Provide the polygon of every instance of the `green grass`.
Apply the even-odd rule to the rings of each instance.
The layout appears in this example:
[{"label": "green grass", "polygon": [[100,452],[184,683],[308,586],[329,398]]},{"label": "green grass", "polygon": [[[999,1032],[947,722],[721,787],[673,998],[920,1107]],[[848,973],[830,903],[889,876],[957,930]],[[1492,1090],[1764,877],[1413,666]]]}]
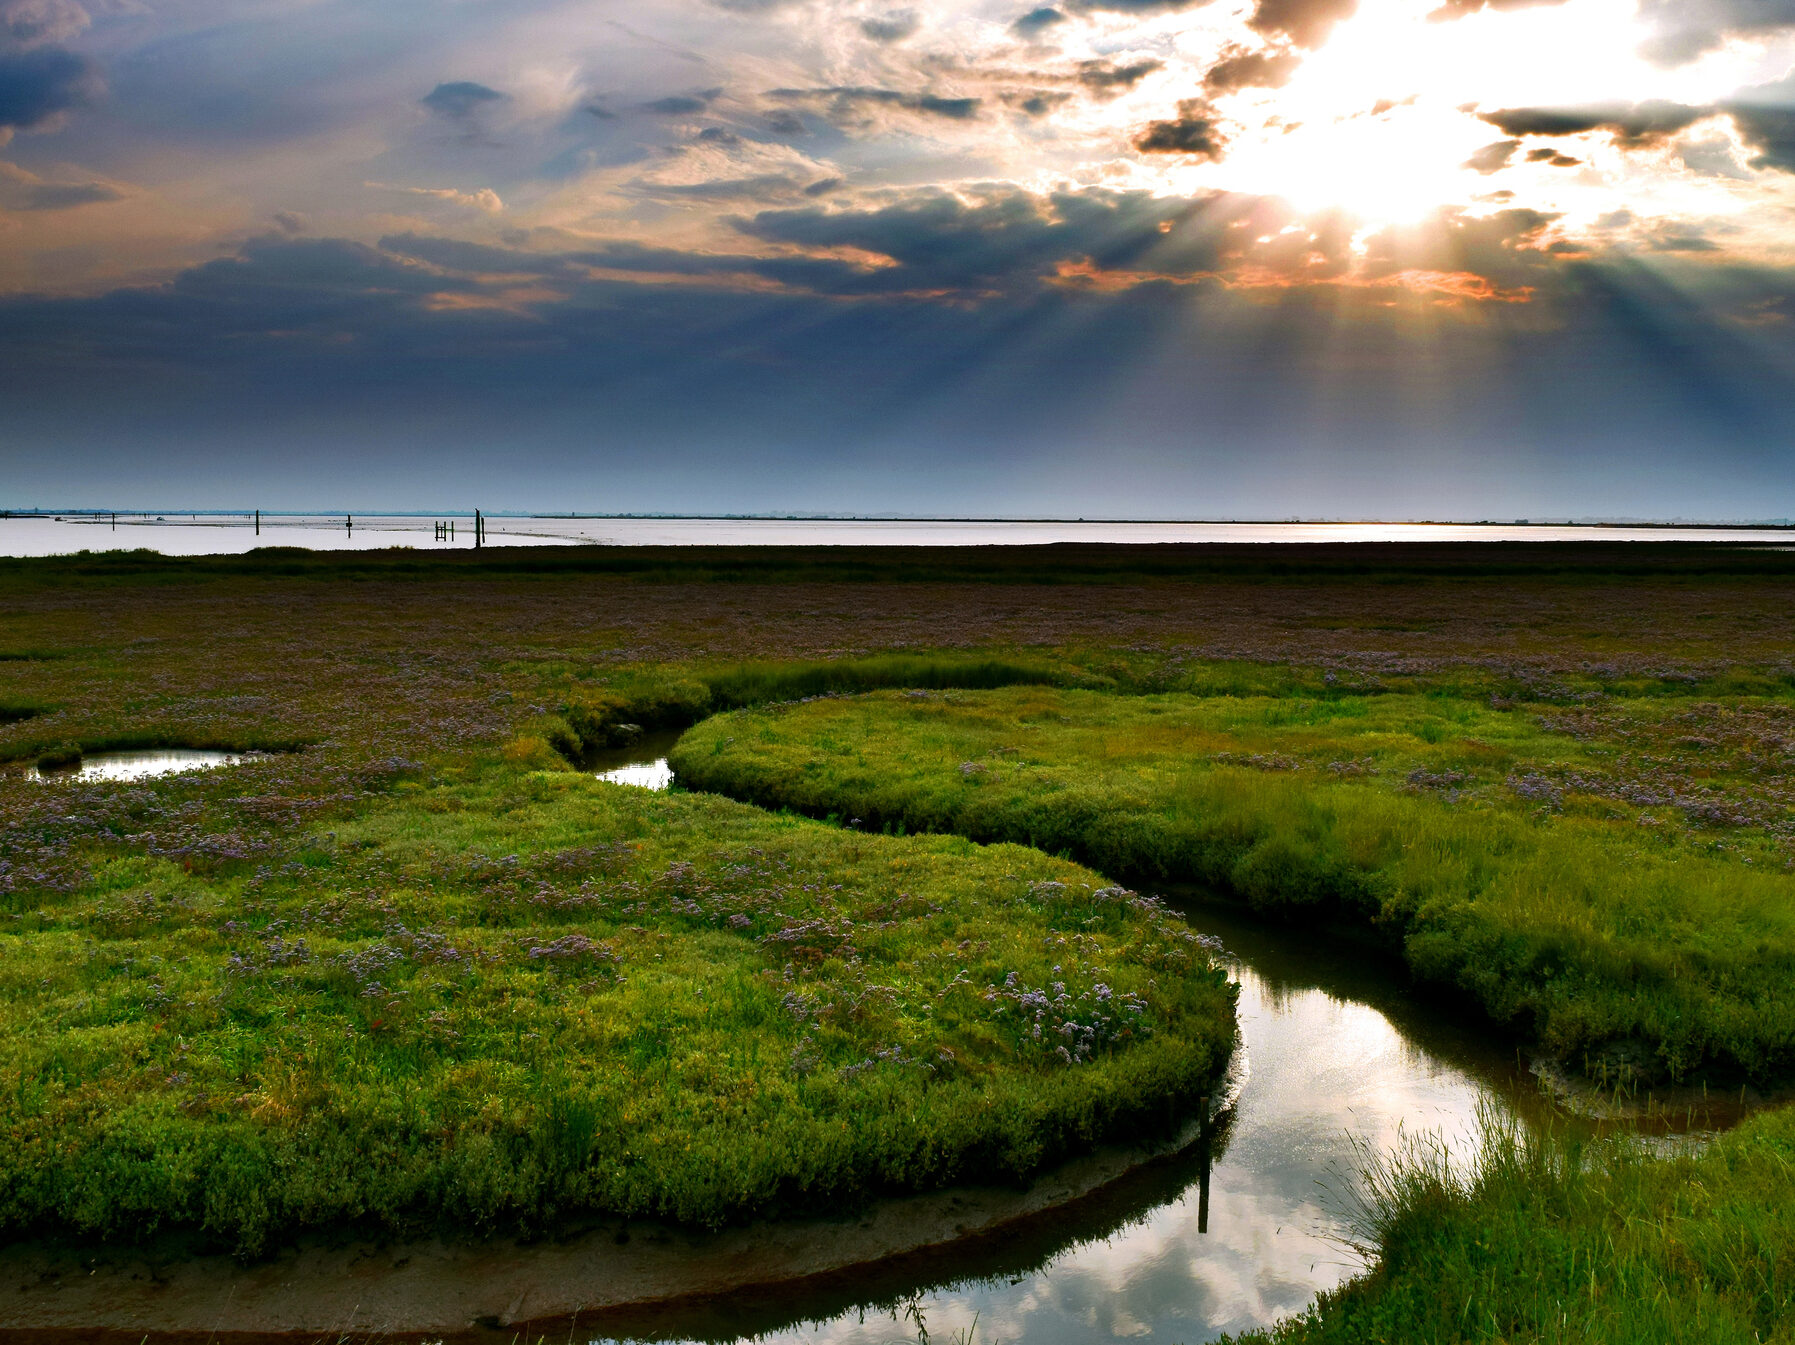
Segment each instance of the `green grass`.
[{"label": "green grass", "polygon": [[[1363,918],[1514,1028],[1631,1069],[1783,1069],[1795,555],[1711,547],[1498,547],[577,550],[0,561],[0,762],[24,763],[55,744],[295,749],[233,770],[135,783],[38,784],[0,769],[0,1231],[125,1236],[196,1226],[247,1250],[316,1226],[539,1228],[595,1212],[713,1220],[831,1205],[967,1174],[1022,1173],[1099,1135],[1139,1133],[1142,1109],[1201,1084],[1228,1044],[1228,997],[1181,923],[1101,889],[1113,877],[1202,874],[1293,920]],[[1470,1186],[1392,1167],[1368,1230],[1384,1267],[1289,1330],[1356,1340],[1786,1338],[1788,1120],[1755,1121],[1695,1163],[1658,1164],[1518,1143]],[[626,724],[689,724],[726,707],[887,687],[929,690],[804,704],[703,723],[690,744],[745,791],[771,788],[858,831],[697,796],[654,797],[591,782],[565,768]],[[1086,1036],[1099,982],[1146,1002],[1136,1030],[1070,1065],[1046,1047]],[[1087,857],[1105,877],[1029,848],[979,848],[926,828],[1008,836]],[[1021,1000],[1063,979],[1068,1002],[1037,1043]]]},{"label": "green grass", "polygon": [[703,796],[667,796],[491,761],[410,779],[271,865],[185,864],[119,849],[95,857],[89,880],[0,924],[0,1228],[140,1236],[161,1227],[197,1227],[248,1251],[304,1228],[357,1223],[392,1229],[542,1227],[563,1216],[598,1213],[711,1225],[754,1215],[850,1205],[877,1193],[931,1187],[969,1175],[1010,1180],[1175,1107],[1213,1081],[1232,1046],[1232,990],[1183,922],[1073,866],[1017,847],[980,848],[956,838],[869,838]]},{"label": "green grass", "polygon": [[884,693],[718,716],[684,737],[671,760],[690,785],[809,813],[860,818],[864,825],[1019,842],[1070,855],[1124,881],[1190,880],[1234,892],[1266,914],[1303,921],[1341,917],[1368,925],[1398,945],[1420,979],[1450,987],[1554,1055],[1608,1077],[1684,1078],[1698,1072],[1781,1080],[1795,1074],[1795,876],[1789,872],[1789,797],[1752,762],[1759,739],[1739,724],[1787,722],[1790,708],[1777,702],[1707,706],[1696,734],[1684,702],[1621,701],[1563,726],[1563,714],[1438,694],[1331,698],[1127,696],[1036,687],[946,694]]},{"label": "green grass", "polygon": [[1795,1331],[1795,1115],[1786,1109],[1752,1119],[1699,1155],[1657,1161],[1624,1144],[1588,1144],[1486,1123],[1480,1151],[1468,1165],[1423,1144],[1389,1156],[1367,1156],[1368,1183],[1360,1227],[1377,1267],[1277,1328],[1240,1337],[1236,1345],[1437,1345],[1466,1342],[1722,1345],[1790,1340]]}]

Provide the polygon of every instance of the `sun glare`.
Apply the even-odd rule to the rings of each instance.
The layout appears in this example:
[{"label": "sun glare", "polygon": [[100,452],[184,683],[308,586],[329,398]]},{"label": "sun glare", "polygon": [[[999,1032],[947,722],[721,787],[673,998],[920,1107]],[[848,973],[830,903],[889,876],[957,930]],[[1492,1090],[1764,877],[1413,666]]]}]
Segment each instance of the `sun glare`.
[{"label": "sun glare", "polygon": [[[1234,94],[1222,108],[1239,127],[1225,160],[1204,170],[1204,180],[1217,187],[1280,196],[1301,211],[1345,210],[1370,227],[1410,223],[1446,206],[1467,206],[1504,189],[1548,209],[1556,198],[1575,198],[1586,210],[1615,209],[1610,176],[1585,162],[1581,174],[1532,168],[1519,158],[1500,182],[1470,163],[1475,152],[1506,137],[1477,113],[1513,106],[1576,106],[1664,97],[1663,73],[1644,60],[1634,40],[1615,41],[1616,32],[1641,35],[1630,0],[1576,0],[1544,10],[1487,11],[1448,23],[1430,20],[1434,0],[1366,0],[1321,49],[1308,55],[1285,87]],[[1705,92],[1697,85],[1732,87],[1756,55],[1736,52],[1716,58],[1712,68],[1679,76],[1689,97]]]}]

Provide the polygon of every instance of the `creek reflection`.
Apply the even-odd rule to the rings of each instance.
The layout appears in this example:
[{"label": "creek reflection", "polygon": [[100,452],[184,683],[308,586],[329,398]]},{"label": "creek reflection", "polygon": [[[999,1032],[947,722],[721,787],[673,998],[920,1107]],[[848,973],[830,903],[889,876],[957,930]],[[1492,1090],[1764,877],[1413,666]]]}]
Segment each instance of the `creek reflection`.
[{"label": "creek reflection", "polygon": [[1387,1151],[1416,1133],[1438,1133],[1456,1155],[1474,1153],[1479,1106],[1533,1112],[1535,1089],[1515,1059],[1444,1014],[1412,1003],[1401,978],[1379,953],[1339,941],[1306,940],[1249,922],[1223,909],[1185,904],[1194,926],[1224,940],[1239,987],[1241,1042],[1229,1095],[1204,1139],[1092,1197],[970,1246],[910,1256],[868,1272],[696,1306],[588,1320],[582,1337],[724,1340],[749,1335],[794,1345],[880,1345],[917,1334],[917,1316],[937,1342],[976,1326],[978,1341],[1056,1345],[1105,1337],[1194,1343],[1289,1316],[1363,1268],[1347,1247],[1354,1139]]},{"label": "creek reflection", "polygon": [[606,749],[590,754],[582,764],[600,780],[659,791],[667,789],[672,782],[673,774],[666,757],[683,730],[673,729],[644,733],[629,745]]}]

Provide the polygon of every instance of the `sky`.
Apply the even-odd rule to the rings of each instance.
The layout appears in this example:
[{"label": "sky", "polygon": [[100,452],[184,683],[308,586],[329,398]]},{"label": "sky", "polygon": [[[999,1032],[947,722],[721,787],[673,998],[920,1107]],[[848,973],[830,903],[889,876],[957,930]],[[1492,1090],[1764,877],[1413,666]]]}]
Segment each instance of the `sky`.
[{"label": "sky", "polygon": [[0,506],[888,513],[1183,518],[1768,518],[1795,514],[1795,0],[701,0],[0,0]]}]

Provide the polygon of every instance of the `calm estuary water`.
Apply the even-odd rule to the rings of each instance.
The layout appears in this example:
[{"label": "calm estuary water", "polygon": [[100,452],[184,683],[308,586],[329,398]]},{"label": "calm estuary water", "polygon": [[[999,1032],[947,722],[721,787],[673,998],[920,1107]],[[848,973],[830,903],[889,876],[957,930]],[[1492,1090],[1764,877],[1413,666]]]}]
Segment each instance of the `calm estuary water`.
[{"label": "calm estuary water", "polygon": [[[489,517],[484,538],[489,546],[546,545],[861,545],[884,546],[1025,545],[1065,542],[1163,543],[1167,542],[1548,541],[1714,541],[1774,547],[1795,542],[1795,529],[1382,523],[1197,523],[1006,520],[807,520],[679,518],[567,518]],[[0,555],[27,556],[146,547],[170,555],[242,553],[258,547],[295,546],[318,550],[368,550],[399,546],[423,549],[469,549],[473,543],[472,518],[455,516],[453,535],[438,535],[432,516],[263,514],[258,528],[246,514],[0,517]]]}]

